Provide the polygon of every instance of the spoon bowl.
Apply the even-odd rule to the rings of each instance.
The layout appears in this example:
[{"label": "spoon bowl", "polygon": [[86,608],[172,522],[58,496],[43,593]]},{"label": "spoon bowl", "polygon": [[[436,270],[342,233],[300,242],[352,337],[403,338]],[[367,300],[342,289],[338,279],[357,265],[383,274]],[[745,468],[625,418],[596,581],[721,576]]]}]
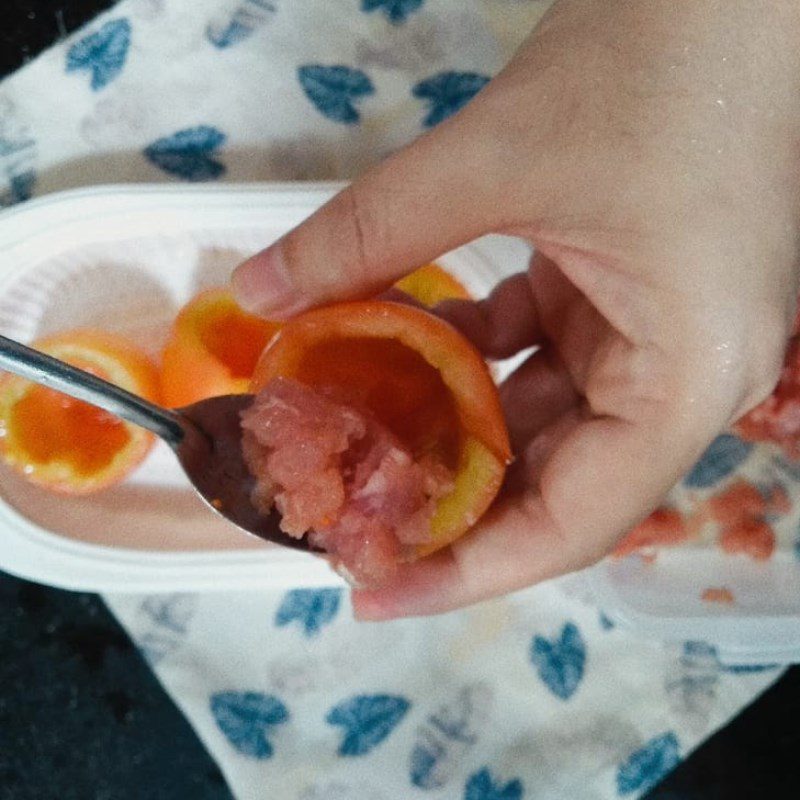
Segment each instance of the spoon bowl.
[{"label": "spoon bowl", "polygon": [[243,458],[240,414],[254,400],[251,394],[226,395],[209,398],[176,410],[166,409],[76,367],[6,337],[0,336],[0,368],[103,409],[113,415],[151,431],[170,446],[194,489],[209,508],[244,532],[275,544],[307,551],[311,550],[306,537],[300,539],[289,536],[279,528],[280,518],[276,510],[266,515],[255,508],[250,499],[254,480]]}]

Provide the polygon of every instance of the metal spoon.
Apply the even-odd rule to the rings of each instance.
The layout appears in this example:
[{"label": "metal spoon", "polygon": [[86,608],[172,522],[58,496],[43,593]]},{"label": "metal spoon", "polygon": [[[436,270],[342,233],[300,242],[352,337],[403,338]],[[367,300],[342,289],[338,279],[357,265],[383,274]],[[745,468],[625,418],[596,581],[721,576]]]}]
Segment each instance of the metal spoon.
[{"label": "metal spoon", "polygon": [[244,461],[241,445],[240,412],[252,402],[254,395],[226,395],[209,398],[176,410],[165,409],[78,368],[0,335],[0,368],[98,407],[113,415],[146,429],[158,436],[170,446],[196,491],[210,508],[245,532],[271,542],[301,550],[311,550],[305,538],[295,539],[280,531],[278,513],[264,515],[253,506],[250,496],[254,481]]}]

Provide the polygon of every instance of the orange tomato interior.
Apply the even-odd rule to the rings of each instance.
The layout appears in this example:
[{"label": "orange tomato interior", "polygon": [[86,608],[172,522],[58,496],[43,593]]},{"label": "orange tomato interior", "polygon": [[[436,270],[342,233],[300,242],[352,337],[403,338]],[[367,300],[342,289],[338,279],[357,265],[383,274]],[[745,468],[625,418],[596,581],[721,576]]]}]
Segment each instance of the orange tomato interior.
[{"label": "orange tomato interior", "polygon": [[238,309],[223,308],[198,322],[198,337],[204,349],[214,358],[227,369],[233,379],[250,378],[260,355],[274,332],[274,326],[251,316]]},{"label": "orange tomato interior", "polygon": [[261,353],[278,328],[278,325],[245,312],[237,304],[227,289],[212,289],[199,294],[183,307],[172,327],[162,358],[161,377],[163,400],[169,407],[181,407],[212,396],[247,392],[250,378]]},{"label": "orange tomato interior", "polygon": [[[67,493],[80,494],[88,493],[121,481],[146,455],[155,439],[151,434],[86,403],[12,375],[4,375],[0,381],[0,454],[8,464],[36,483]],[[124,339],[104,333],[86,330],[69,332],[34,343],[34,347],[151,400],[157,400],[157,373],[154,366]]]},{"label": "orange tomato interior", "polygon": [[101,410],[44,387],[36,386],[26,393],[12,408],[7,425],[8,436],[14,440],[21,456],[30,463],[43,465],[56,461],[62,462],[80,479],[106,469],[117,454],[132,440],[123,422]]},{"label": "orange tomato interior", "polygon": [[293,377],[306,385],[343,387],[350,401],[368,407],[396,435],[407,445],[416,458],[426,452],[436,452],[450,469],[455,466],[460,433],[457,413],[453,396],[438,371],[417,352],[394,339],[364,338],[332,339],[315,342],[305,352]]}]

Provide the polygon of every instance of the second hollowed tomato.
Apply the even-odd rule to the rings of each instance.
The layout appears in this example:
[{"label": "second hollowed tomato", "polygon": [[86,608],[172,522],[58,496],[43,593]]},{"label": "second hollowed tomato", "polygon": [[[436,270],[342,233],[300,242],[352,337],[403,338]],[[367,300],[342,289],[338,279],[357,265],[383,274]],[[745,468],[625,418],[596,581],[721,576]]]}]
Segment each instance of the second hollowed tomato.
[{"label": "second hollowed tomato", "polygon": [[510,445],[496,387],[481,355],[453,327],[425,311],[394,302],[368,301],[334,305],[304,313],[286,324],[263,353],[253,376],[251,391],[258,392],[276,377],[290,378],[313,388],[341,387],[360,406],[366,408],[398,438],[416,458],[431,453],[454,473],[454,489],[438,501],[431,525],[431,541],[418,548],[419,557],[451,543],[475,524],[499,491],[510,456]]},{"label": "second hollowed tomato", "polygon": [[161,382],[163,403],[172,408],[181,407],[212,396],[243,393],[247,391],[253,371],[261,353],[278,328],[277,324],[249,314],[241,309],[227,289],[219,288],[205,291],[199,294],[183,307],[173,324],[162,355]]}]

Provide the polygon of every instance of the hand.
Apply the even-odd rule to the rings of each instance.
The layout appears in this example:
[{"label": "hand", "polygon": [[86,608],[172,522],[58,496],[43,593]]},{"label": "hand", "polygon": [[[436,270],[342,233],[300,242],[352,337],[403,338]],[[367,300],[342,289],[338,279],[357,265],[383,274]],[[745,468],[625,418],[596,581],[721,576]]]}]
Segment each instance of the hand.
[{"label": "hand", "polygon": [[527,238],[537,250],[528,272],[500,285],[482,304],[450,303],[440,310],[493,357],[538,344],[538,351],[503,385],[502,392],[517,459],[508,490],[470,534],[442,553],[407,568],[389,588],[353,593],[357,616],[375,619],[439,612],[520,588],[593,563],[654,507],[717,433],[766,396],[776,382],[796,299],[800,193],[800,47],[800,4],[792,0],[755,4],[738,0],[648,0],[558,0],[506,69],[459,114],[367,173],[286,237],[239,268],[233,282],[241,303],[270,315],[290,315],[310,305],[375,293],[423,262],[491,230]]}]

